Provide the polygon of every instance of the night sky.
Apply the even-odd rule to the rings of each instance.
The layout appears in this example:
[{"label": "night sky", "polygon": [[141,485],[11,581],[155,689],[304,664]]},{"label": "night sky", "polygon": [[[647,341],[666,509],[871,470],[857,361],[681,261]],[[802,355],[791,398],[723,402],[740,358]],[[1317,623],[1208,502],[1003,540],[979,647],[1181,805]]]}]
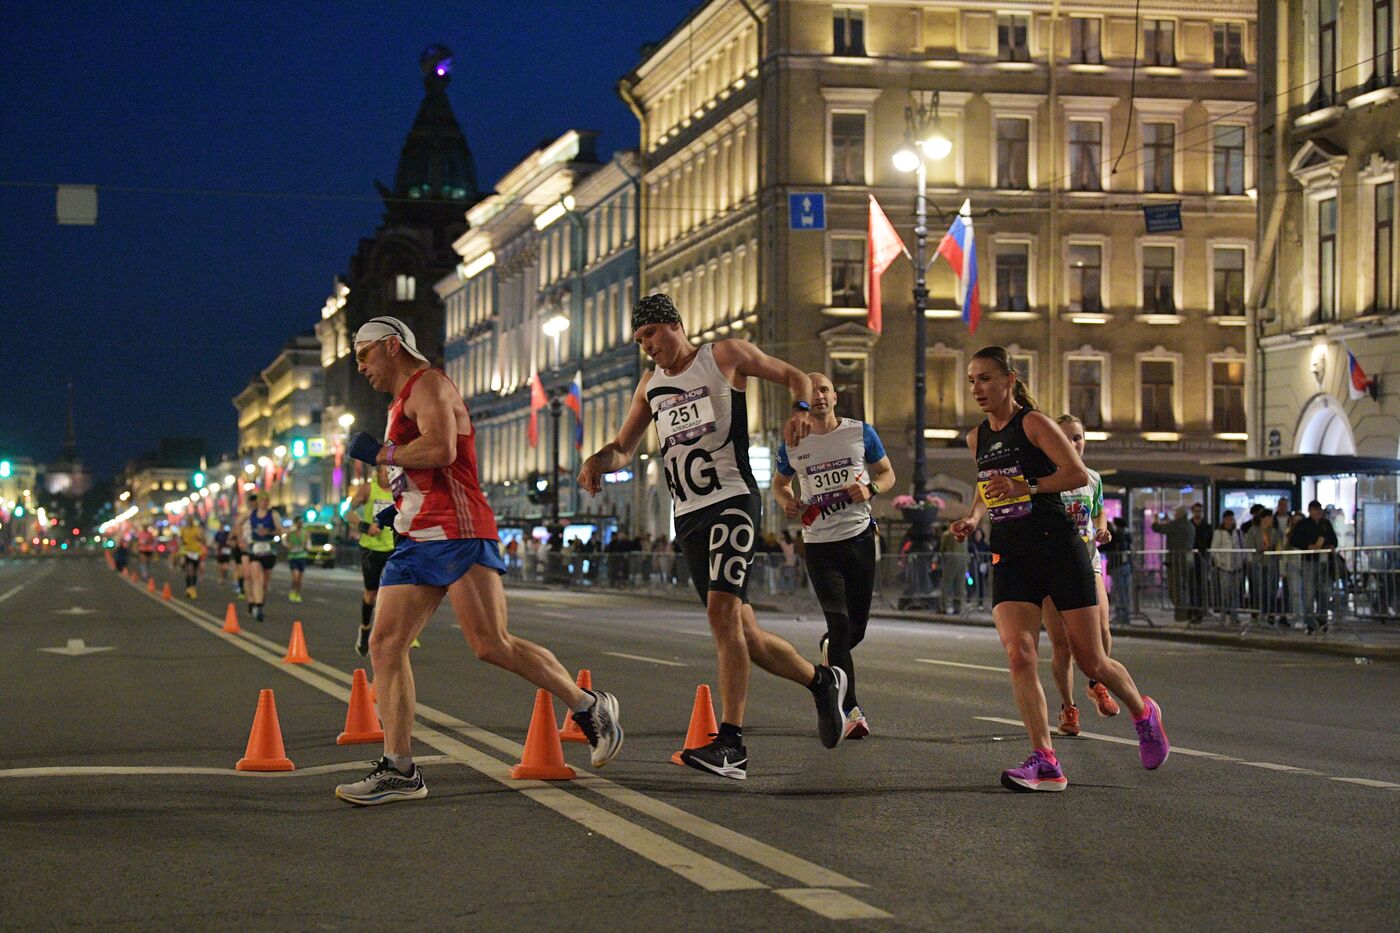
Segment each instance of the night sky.
[{"label": "night sky", "polygon": [[[0,315],[7,371],[0,385],[0,456],[26,455],[42,462],[59,456],[65,434],[67,380],[75,382],[78,453],[103,480],[165,436],[201,436],[213,455],[236,448],[234,396],[291,335],[314,326],[333,279],[381,219],[373,180],[392,185],[399,152],[423,94],[417,57],[426,45],[442,42],[455,52],[449,97],[475,157],[479,185],[486,190],[539,143],[572,127],[598,129],[600,156],[638,145],[638,124],[612,88],[637,63],[641,44],[663,38],[695,6],[692,0],[632,2],[290,2],[53,3],[10,0],[0,36]],[[101,190],[97,227],[56,225],[54,188],[58,182],[158,191]]]}]

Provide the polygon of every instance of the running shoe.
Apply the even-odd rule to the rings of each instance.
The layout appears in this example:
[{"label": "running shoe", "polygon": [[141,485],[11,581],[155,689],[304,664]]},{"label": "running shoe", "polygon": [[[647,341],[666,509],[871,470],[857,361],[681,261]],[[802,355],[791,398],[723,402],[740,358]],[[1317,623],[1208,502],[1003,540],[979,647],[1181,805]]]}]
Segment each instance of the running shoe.
[{"label": "running shoe", "polygon": [[866,718],[858,706],[854,706],[846,715],[845,728],[845,740],[859,740],[871,734]]},{"label": "running shoe", "polygon": [[404,774],[393,767],[386,757],[381,757],[374,765],[373,770],[363,779],[357,782],[336,786],[335,795],[345,802],[360,806],[368,806],[413,799],[420,799],[427,796],[427,787],[419,769],[415,764],[409,774]]},{"label": "running shoe", "polygon": [[1066,790],[1068,782],[1058,762],[1053,762],[1038,750],[1034,750],[1019,767],[1006,770],[1002,773],[1001,780],[1002,785],[1011,791],[1024,792],[1044,791],[1055,792]]},{"label": "running shoe", "polygon": [[295,591],[289,592],[288,597],[289,601],[295,603],[302,603],[303,599],[300,593]]},{"label": "running shoe", "polygon": [[812,691],[816,703],[820,738],[825,748],[835,748],[845,735],[845,716],[843,709],[847,680],[845,672],[840,668],[823,665],[817,668],[817,683]]},{"label": "running shoe", "polygon": [[1086,687],[1088,696],[1094,702],[1097,713],[1101,717],[1112,717],[1117,715],[1120,710],[1119,706],[1107,689],[1101,682],[1096,682]]},{"label": "running shoe", "polygon": [[1069,736],[1077,736],[1081,732],[1078,706],[1072,705],[1062,706],[1060,712],[1058,730],[1060,735]]},{"label": "running shoe", "polygon": [[1154,770],[1162,765],[1168,758],[1170,751],[1169,741],[1164,730],[1162,712],[1158,704],[1145,694],[1143,698],[1147,713],[1141,720],[1134,720],[1134,726],[1138,734],[1141,762],[1146,770]]},{"label": "running shoe", "polygon": [[185,594],[187,599],[194,600],[197,598],[197,592],[195,587],[191,586],[186,588]]},{"label": "running shoe", "polygon": [[596,702],[586,711],[572,713],[573,720],[584,733],[592,747],[591,762],[595,768],[601,768],[610,762],[619,753],[624,740],[624,732],[619,721],[619,703],[614,695],[601,691],[592,691]]},{"label": "running shoe", "polygon": [[369,649],[369,640],[372,629],[361,627],[358,631],[355,647],[356,653],[362,657],[367,656]]},{"label": "running shoe", "polygon": [[822,659],[822,663],[825,667],[830,665],[829,658],[829,635],[824,633],[820,638],[819,643],[819,651]]},{"label": "running shoe", "polygon": [[260,622],[265,621],[265,616],[262,604],[259,604],[254,607],[254,618]]},{"label": "running shoe", "polygon": [[737,780],[746,780],[747,753],[744,745],[734,743],[716,734],[712,734],[712,740],[708,745],[698,748],[686,749],[681,752],[681,759],[687,765],[698,770]]}]

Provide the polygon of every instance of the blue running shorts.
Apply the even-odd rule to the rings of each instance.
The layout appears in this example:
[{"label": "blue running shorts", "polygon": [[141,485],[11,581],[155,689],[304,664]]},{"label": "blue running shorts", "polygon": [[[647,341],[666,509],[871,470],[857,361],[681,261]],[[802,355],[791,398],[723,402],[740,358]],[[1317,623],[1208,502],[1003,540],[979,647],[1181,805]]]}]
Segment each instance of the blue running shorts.
[{"label": "blue running shorts", "polygon": [[406,538],[398,543],[384,567],[379,586],[408,585],[449,586],[464,576],[473,566],[478,564],[504,575],[508,569],[500,553],[498,540],[477,538],[419,542]]}]

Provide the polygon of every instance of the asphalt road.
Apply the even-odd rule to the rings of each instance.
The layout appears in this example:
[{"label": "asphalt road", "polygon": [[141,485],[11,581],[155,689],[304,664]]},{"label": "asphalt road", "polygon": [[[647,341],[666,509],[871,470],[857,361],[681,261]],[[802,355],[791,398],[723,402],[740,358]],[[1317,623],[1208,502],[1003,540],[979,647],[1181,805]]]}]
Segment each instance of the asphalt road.
[{"label": "asphalt road", "polygon": [[[368,664],[353,652],[359,581],[350,571],[310,571],[303,605],[288,604],[283,566],[263,624],[241,617],[246,636],[218,632],[231,591],[207,580],[197,601],[161,602],[89,559],[0,563],[0,650],[12,660],[0,690],[0,928],[313,929],[319,928],[816,930],[821,929],[1393,929],[1400,909],[1400,708],[1396,664],[1120,639],[1114,652],[1163,707],[1175,752],[1158,773],[1141,769],[1127,715],[1102,721],[1082,702],[1087,737],[1056,741],[1072,786],[1064,794],[1014,795],[998,786],[998,773],[1027,753],[993,631],[878,619],[857,654],[860,698],[875,734],[829,751],[819,745],[808,692],[755,670],[746,730],[750,779],[735,783],[674,766],[698,683],[714,683],[714,651],[700,607],[592,593],[511,591],[511,630],[548,645],[572,671],[588,666],[596,685],[619,695],[628,743],[617,761],[590,778],[585,745],[565,746],[581,778],[565,785],[510,780],[533,704],[530,685],[475,660],[446,611],[435,616],[413,656],[420,706],[415,748],[431,791],[426,800],[358,810],[333,798],[334,784],[361,776],[378,746],[337,747],[351,670]],[[236,774],[261,688],[273,688],[287,751],[299,770],[278,776]],[[820,620],[768,614],[763,623],[815,656]],[[280,663],[293,618],[303,622],[314,666]]]}]

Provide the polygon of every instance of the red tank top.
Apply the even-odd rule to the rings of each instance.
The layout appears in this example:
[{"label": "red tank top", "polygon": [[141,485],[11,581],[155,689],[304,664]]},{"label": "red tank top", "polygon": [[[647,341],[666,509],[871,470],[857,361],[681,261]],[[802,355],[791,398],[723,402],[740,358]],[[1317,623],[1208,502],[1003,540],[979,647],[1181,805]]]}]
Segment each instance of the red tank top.
[{"label": "red tank top", "polygon": [[[417,541],[425,541],[478,538],[497,540],[498,531],[493,511],[480,487],[473,433],[457,434],[455,460],[447,468],[413,469],[394,466],[389,468],[390,487],[399,513],[395,521],[395,530]],[[404,404],[418,379],[429,370],[423,369],[414,373],[394,400],[388,412],[387,440],[397,445],[405,445],[421,437],[417,424],[403,413]],[[449,378],[440,370],[432,370],[445,379]]]}]

